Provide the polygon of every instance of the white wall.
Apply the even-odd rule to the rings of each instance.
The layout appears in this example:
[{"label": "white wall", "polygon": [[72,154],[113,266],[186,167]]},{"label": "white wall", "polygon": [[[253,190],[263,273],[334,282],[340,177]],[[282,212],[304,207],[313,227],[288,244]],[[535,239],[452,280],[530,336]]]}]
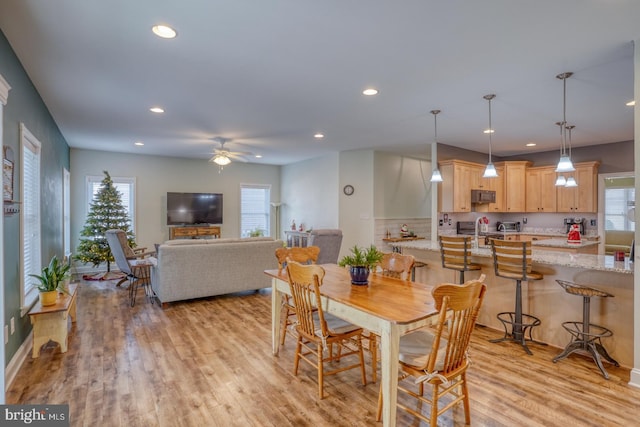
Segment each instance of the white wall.
[{"label": "white wall", "polygon": [[375,152],[374,159],[374,216],[381,219],[398,218],[431,218],[431,162],[401,156],[390,153],[380,152]]},{"label": "white wall", "polygon": [[[86,175],[103,176],[105,169],[113,177],[136,177],[136,239],[139,246],[153,247],[153,243],[159,243],[168,239],[168,228],[166,224],[166,192],[214,192],[223,194],[223,224],[221,228],[222,237],[240,237],[239,215],[240,207],[239,193],[241,184],[271,184],[271,201],[280,201],[280,166],[249,164],[235,162],[226,167],[220,174],[218,168],[205,160],[195,159],[182,159],[165,157],[114,153],[88,150],[71,149],[71,234],[73,251],[77,246],[80,232],[86,222]],[[275,217],[273,210],[271,228],[275,231]]]},{"label": "white wall", "polygon": [[290,230],[291,221],[295,220],[297,227],[303,222],[306,229],[312,228],[319,229],[328,228],[332,229],[339,228],[338,207],[338,153],[328,155],[288,165],[282,166],[281,171],[281,192],[282,196],[281,219],[281,230]]}]

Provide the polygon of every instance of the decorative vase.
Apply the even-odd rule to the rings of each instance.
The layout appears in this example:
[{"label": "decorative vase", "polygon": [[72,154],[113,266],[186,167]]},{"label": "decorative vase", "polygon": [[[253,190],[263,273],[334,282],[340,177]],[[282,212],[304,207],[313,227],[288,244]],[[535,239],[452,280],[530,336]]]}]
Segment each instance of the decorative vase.
[{"label": "decorative vase", "polygon": [[57,300],[58,292],[57,290],[53,290],[55,291],[40,292],[39,295],[40,302],[43,307],[48,306],[55,305]]},{"label": "decorative vase", "polygon": [[368,285],[369,268],[365,266],[350,266],[351,283],[355,285]]}]

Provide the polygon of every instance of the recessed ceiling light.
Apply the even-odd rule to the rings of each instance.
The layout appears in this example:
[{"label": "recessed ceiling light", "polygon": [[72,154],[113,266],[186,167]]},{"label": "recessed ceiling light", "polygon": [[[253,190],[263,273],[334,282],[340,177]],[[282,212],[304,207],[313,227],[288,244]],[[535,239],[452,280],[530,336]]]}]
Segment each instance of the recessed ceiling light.
[{"label": "recessed ceiling light", "polygon": [[136,141],[134,144],[134,145],[139,146],[144,146],[144,143],[141,141]]},{"label": "recessed ceiling light", "polygon": [[537,145],[537,144],[532,142],[530,143],[524,144],[528,147],[533,147]]},{"label": "recessed ceiling light", "polygon": [[150,108],[150,111],[156,113],[164,113],[164,109],[163,109],[159,107],[154,107]]},{"label": "recessed ceiling light", "polygon": [[369,96],[377,95],[378,94],[378,90],[374,88],[368,88],[362,91],[363,94]]},{"label": "recessed ceiling light", "polygon": [[152,29],[153,33],[162,38],[164,38],[171,39],[176,37],[177,36],[177,32],[172,28],[168,26],[164,25],[156,25],[152,27]]},{"label": "recessed ceiling light", "polygon": [[627,102],[626,105],[629,106],[635,106],[635,100],[634,100]]},{"label": "recessed ceiling light", "polygon": [[492,129],[487,129],[482,132],[486,134],[493,133],[496,131]]},{"label": "recessed ceiling light", "polygon": [[321,133],[316,133],[315,135],[314,133],[314,138],[319,139],[325,138],[324,137],[325,135]]},{"label": "recessed ceiling light", "polygon": [[255,158],[261,158],[264,157],[260,154],[257,154],[256,153]]}]

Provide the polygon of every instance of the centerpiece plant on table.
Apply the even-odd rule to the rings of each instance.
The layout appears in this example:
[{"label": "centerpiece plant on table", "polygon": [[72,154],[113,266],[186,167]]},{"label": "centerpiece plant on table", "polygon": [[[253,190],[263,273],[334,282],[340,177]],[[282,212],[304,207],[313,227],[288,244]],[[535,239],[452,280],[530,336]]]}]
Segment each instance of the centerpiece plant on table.
[{"label": "centerpiece plant on table", "polygon": [[367,248],[362,248],[357,245],[350,249],[351,253],[342,257],[338,264],[342,267],[350,266],[351,283],[355,285],[367,285],[369,273],[371,269],[375,268],[378,263],[382,260],[384,254],[376,248],[376,246],[372,244]]}]

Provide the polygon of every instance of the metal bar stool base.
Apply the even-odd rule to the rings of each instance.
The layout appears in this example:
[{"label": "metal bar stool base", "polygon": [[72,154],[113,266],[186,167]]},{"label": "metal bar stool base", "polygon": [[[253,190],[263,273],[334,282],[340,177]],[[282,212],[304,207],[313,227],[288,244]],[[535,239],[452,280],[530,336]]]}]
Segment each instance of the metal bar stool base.
[{"label": "metal bar stool base", "polygon": [[[526,314],[520,314],[521,318],[520,321],[517,321],[517,313],[513,312],[502,312],[497,315],[498,320],[502,322],[505,332],[504,338],[490,340],[491,343],[497,343],[507,341],[517,342],[523,347],[527,354],[532,355],[532,353],[528,347],[527,342],[543,345],[547,345],[546,343],[534,340],[532,337],[532,328],[538,326],[542,323],[539,318]],[[511,332],[509,332],[509,325],[511,325]]]},{"label": "metal bar stool base", "polygon": [[[599,325],[589,324],[586,331],[583,322],[564,322],[562,326],[573,336],[573,340],[568,344],[562,352],[552,360],[555,363],[567,357],[571,354],[575,352],[590,356],[595,362],[605,379],[609,379],[609,376],[602,363],[602,359],[618,367],[620,366],[618,362],[610,356],[604,347],[601,343],[601,338],[613,336],[612,331]],[[596,332],[590,332],[595,328]]]}]

